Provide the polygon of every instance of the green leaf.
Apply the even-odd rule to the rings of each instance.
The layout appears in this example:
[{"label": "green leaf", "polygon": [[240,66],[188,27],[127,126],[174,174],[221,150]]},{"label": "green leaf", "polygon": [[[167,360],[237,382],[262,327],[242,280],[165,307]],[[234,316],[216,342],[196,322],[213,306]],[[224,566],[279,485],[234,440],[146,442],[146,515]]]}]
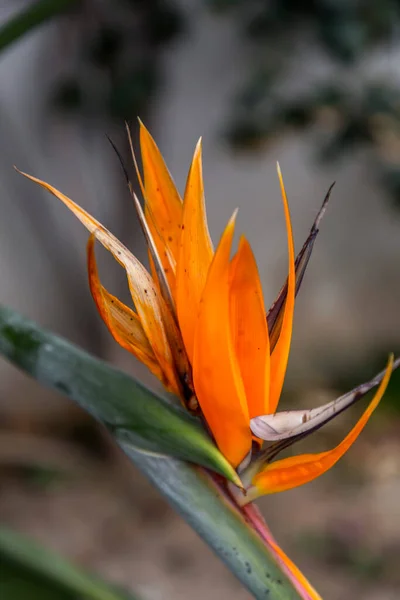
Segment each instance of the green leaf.
[{"label": "green leaf", "polygon": [[9,309],[0,306],[0,351],[12,361],[39,381],[69,396],[110,429],[117,438],[146,452],[169,455],[201,465],[219,473],[240,486],[240,481],[237,474],[217,448],[198,420],[191,416],[184,409],[167,402],[133,379],[50,332],[43,331],[33,323]]},{"label": "green leaf", "polygon": [[299,596],[292,584],[281,570],[272,553],[236,506],[207,471],[181,460],[167,456],[159,457],[138,449],[138,441],[149,450],[156,450],[157,435],[160,435],[159,443],[164,451],[186,459],[192,452],[215,470],[222,472],[223,460],[195,421],[180,409],[166,404],[133,380],[54,335],[45,331],[9,309],[0,307],[0,351],[21,368],[45,384],[66,393],[99,420],[113,428],[117,441],[136,466],[149,478],[174,507],[225,563],[255,598],[273,600],[298,600]]},{"label": "green leaf", "polygon": [[38,26],[56,16],[66,11],[78,3],[79,0],[41,0],[30,4],[7,22],[0,28],[0,51],[7,47]]},{"label": "green leaf", "polygon": [[0,531],[1,593],[2,600],[16,600],[20,598],[27,600],[134,600],[134,597],[109,585],[77,568],[60,557],[14,531],[1,527]]},{"label": "green leaf", "polygon": [[237,508],[204,471],[172,458],[162,459],[141,454],[133,448],[122,446],[127,454],[135,464],[152,482],[162,493],[173,507],[214,551],[256,599],[277,600],[299,600],[299,596],[290,582],[280,569],[275,560],[254,530],[249,525]]}]

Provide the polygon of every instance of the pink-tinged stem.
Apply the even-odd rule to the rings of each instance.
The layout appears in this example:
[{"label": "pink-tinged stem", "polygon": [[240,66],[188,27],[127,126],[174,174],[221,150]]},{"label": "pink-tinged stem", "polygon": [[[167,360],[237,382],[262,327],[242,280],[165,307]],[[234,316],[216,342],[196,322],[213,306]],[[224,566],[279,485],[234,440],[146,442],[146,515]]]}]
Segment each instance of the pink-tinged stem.
[{"label": "pink-tinged stem", "polygon": [[249,503],[240,509],[246,520],[255,530],[272,553],[276,559],[282,570],[293,584],[296,590],[304,600],[322,600],[321,596],[313,588],[299,570],[281,549],[278,545],[268,527],[258,507],[253,503]]}]

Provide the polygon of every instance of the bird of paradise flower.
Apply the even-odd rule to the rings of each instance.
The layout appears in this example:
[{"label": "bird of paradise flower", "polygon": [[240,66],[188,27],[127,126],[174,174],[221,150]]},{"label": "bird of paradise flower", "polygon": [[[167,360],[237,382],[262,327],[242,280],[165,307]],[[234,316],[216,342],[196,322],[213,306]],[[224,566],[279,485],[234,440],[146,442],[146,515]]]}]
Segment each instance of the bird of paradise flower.
[{"label": "bird of paradise flower", "polygon": [[[329,190],[308,237],[296,259],[288,203],[279,164],[278,171],[286,223],[288,247],[288,278],[270,310],[266,313],[259,274],[251,247],[244,235],[240,239],[237,251],[231,259],[231,252],[237,211],[231,216],[215,251],[209,233],[205,208],[200,139],[195,150],[182,200],[157,146],[147,129],[140,121],[140,141],[143,177],[140,173],[132,147],[132,141],[127,127],[134,162],[144,201],[144,211],[128,179],[128,184],[149,250],[150,273],[112,233],[69,198],[44,181],[22,173],[58,198],[71,210],[90,232],[87,254],[90,289],[99,313],[115,340],[148,367],[167,389],[178,397],[187,409],[199,415],[220,450],[240,475],[244,490],[229,486],[237,504],[250,514],[252,523],[268,545],[303,597],[317,600],[320,596],[276,543],[251,503],[262,495],[285,491],[311,481],[329,470],[353,444],[382,398],[393,370],[400,365],[400,360],[390,355],[386,369],[371,380],[334,401],[315,409],[277,412],[288,361],[292,332],[295,298],[301,284],[330,194]],[[357,423],[339,445],[329,451],[274,460],[283,449],[308,435],[342,412],[377,385],[377,391]],[[128,307],[104,288],[99,279],[94,250],[96,240],[100,241],[126,271],[134,308]]]}]

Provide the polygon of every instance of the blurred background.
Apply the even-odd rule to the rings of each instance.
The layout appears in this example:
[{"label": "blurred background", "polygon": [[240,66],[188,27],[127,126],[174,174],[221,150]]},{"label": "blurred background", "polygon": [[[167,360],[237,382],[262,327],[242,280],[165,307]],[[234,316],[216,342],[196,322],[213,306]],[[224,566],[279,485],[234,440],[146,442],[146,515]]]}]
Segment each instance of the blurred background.
[{"label": "blurred background", "polygon": [[[87,285],[85,254],[86,232],[60,203],[15,173],[13,165],[50,182],[90,211],[145,261],[144,245],[121,170],[105,134],[109,135],[129,162],[123,119],[129,120],[137,143],[137,115],[152,132],[182,193],[196,139],[203,135],[205,189],[211,233],[215,243],[234,208],[239,207],[238,229],[250,238],[259,264],[267,304],[271,304],[285,277],[287,265],[285,229],[275,164],[281,163],[289,198],[297,249],[301,247],[330,183],[337,182],[297,304],[293,345],[282,406],[314,407],[368,379],[384,366],[388,351],[400,351],[400,1],[394,0],[116,0],[2,0],[0,8],[0,184],[1,192],[0,249],[1,301],[156,387],[154,380],[110,338],[93,305]],[[65,399],[47,391],[2,361],[0,367],[0,521],[28,534],[85,567],[136,592],[145,600],[199,598],[241,600],[248,597],[233,577],[111,443],[104,431]],[[400,593],[400,377],[396,373],[380,409],[350,453],[328,474],[305,487],[264,499],[260,505],[277,540],[327,600],[396,600]],[[313,451],[332,447],[347,432],[361,408],[356,407],[306,443]],[[102,280],[112,293],[128,299],[123,271],[99,250]]]}]

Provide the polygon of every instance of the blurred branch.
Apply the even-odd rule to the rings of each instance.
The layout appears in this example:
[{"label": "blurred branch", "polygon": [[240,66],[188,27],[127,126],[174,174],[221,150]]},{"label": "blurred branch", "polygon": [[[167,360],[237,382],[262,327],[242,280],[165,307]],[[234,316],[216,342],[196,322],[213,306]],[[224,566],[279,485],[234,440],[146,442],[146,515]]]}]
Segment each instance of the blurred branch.
[{"label": "blurred branch", "polygon": [[6,48],[26,34],[29,33],[35,28],[49,20],[65,12],[72,7],[80,2],[80,0],[40,0],[30,5],[8,21],[0,30],[0,51]]}]

